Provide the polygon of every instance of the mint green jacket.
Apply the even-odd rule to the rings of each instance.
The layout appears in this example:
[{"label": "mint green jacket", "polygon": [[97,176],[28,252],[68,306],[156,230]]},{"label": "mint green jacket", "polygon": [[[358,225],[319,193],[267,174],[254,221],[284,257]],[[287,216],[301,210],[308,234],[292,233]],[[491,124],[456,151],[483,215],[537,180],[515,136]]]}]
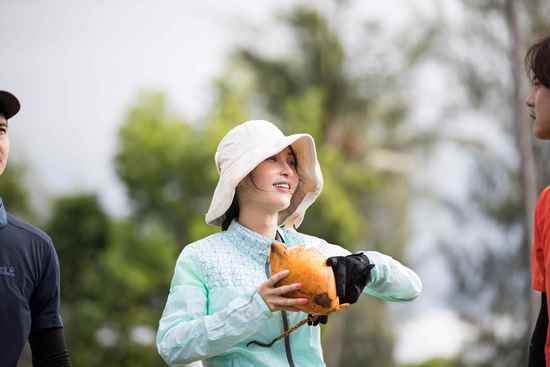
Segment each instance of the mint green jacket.
[{"label": "mint green jacket", "polygon": [[[283,332],[282,311],[271,312],[256,289],[267,279],[268,259],[272,239],[263,236],[233,221],[227,230],[204,238],[185,247],[178,258],[167,301],[160,321],[156,340],[158,352],[169,366],[182,366],[193,361],[202,360],[205,367],[231,366],[236,367],[247,366],[288,367],[291,360],[296,367],[315,367],[324,366],[319,327],[303,326],[289,336],[290,342],[286,349],[284,340],[279,341],[269,348],[245,344],[254,340],[268,343]],[[422,288],[421,280],[414,272],[390,257],[373,251],[363,252],[375,266],[371,274],[371,280],[362,293],[388,301],[408,301],[417,297]],[[349,251],[318,238],[280,227],[279,233],[289,247],[298,244],[317,247],[326,257],[348,255]],[[287,312],[288,322],[291,326],[308,316],[302,312]]]}]

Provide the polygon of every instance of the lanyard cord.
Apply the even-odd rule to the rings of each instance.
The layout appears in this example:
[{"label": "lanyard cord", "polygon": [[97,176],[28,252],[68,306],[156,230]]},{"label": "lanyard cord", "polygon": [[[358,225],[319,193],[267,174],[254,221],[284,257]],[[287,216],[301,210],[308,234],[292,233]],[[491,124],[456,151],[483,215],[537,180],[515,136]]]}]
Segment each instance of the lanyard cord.
[{"label": "lanyard cord", "polygon": [[[285,342],[285,349],[287,356],[288,361],[290,366],[294,367],[294,365],[290,345],[289,335],[294,331],[300,327],[308,322],[313,322],[317,320],[318,316],[309,315],[304,319],[294,325],[289,329],[288,324],[288,320],[287,316],[286,311],[281,311],[282,316],[283,320],[283,324],[284,332],[269,343],[265,343],[261,342],[255,340],[247,343],[247,347],[253,344],[263,347],[271,347],[274,343],[283,338],[284,338]],[[266,274],[269,278],[270,276],[269,257],[265,267]],[[279,241],[285,243],[278,230],[275,239]]]}]

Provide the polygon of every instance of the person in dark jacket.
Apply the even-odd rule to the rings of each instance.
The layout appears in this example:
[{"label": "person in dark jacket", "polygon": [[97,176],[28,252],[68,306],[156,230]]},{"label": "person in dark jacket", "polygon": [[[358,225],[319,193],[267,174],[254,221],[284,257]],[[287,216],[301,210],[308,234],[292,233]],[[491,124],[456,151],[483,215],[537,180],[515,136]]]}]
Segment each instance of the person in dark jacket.
[{"label": "person in dark jacket", "polygon": [[[65,344],[62,319],[60,313],[60,271],[58,258],[51,239],[42,231],[8,213],[5,202],[0,197],[0,367],[16,367],[26,341],[31,344],[33,367],[58,367],[71,366],[70,356]],[[0,175],[4,173],[8,160],[10,144],[8,130],[8,121],[20,110],[20,103],[12,93],[0,90]]]}]

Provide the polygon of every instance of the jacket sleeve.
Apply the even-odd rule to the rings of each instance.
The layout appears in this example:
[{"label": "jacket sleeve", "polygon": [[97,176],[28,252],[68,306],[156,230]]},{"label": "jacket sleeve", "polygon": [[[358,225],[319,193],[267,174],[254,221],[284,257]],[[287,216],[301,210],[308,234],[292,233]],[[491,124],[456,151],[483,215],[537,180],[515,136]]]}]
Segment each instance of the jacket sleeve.
[{"label": "jacket sleeve", "polygon": [[273,316],[271,312],[257,291],[253,290],[238,297],[229,302],[226,308],[213,314],[207,315],[207,309],[209,290],[199,270],[197,265],[184,249],[177,262],[168,297],[159,325],[156,341],[158,352],[166,363],[171,366],[178,366],[220,354],[239,342],[255,334],[262,326],[264,320]]},{"label": "jacket sleeve", "polygon": [[422,282],[415,272],[391,257],[374,251],[362,251],[375,266],[371,272],[371,280],[364,289],[363,293],[388,301],[400,302],[414,300],[422,291]]},{"label": "jacket sleeve", "polygon": [[[400,302],[413,300],[422,292],[422,282],[416,273],[396,260],[391,257],[375,251],[362,251],[368,258],[371,263],[375,265],[371,272],[371,280],[364,289],[362,293],[387,301]],[[329,244],[325,242],[321,247],[321,251],[328,257],[335,256],[346,256],[352,253],[338,245]]]}]

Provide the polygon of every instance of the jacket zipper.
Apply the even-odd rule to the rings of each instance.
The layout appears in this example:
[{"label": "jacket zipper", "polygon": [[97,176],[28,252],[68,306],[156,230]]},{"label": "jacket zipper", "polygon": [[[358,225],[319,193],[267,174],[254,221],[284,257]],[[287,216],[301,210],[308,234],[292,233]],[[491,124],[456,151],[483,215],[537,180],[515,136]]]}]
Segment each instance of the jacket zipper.
[{"label": "jacket zipper", "polygon": [[[288,334],[284,339],[285,351],[289,365],[291,367],[295,367],[293,360],[290,343],[290,338]],[[283,324],[283,328],[285,333],[288,331],[289,327],[288,323],[288,319],[286,311],[281,311]],[[271,277],[270,265],[269,260],[269,255],[265,264],[265,271],[267,278]],[[280,235],[281,242],[285,243],[281,236]]]}]

